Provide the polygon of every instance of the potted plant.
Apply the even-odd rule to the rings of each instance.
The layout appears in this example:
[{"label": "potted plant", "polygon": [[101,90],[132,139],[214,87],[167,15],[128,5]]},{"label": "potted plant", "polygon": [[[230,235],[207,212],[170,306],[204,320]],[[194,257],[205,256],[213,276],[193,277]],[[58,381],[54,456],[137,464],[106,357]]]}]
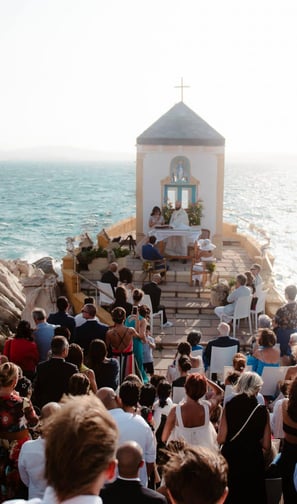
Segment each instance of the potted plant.
[{"label": "potted plant", "polygon": [[227,298],[229,294],[230,290],[230,288],[227,280],[223,279],[221,279],[221,280],[213,285],[212,284],[211,290],[210,301],[212,306],[216,307],[217,306],[223,306],[227,304]]}]

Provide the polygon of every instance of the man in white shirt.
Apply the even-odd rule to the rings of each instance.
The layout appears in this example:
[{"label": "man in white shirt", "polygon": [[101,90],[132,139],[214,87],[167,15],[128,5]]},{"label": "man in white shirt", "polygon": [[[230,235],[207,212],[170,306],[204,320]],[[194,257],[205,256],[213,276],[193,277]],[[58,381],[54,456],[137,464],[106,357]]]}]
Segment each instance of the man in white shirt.
[{"label": "man in white shirt", "polygon": [[38,497],[38,498],[42,498],[44,494],[46,486],[46,481],[44,477],[45,457],[45,440],[43,436],[43,430],[47,422],[61,407],[59,403],[55,402],[49,402],[41,410],[41,414],[40,418],[41,424],[41,436],[37,439],[28,441],[22,445],[19,457],[18,464],[19,473],[22,481],[28,488],[28,495],[30,499]]},{"label": "man in white shirt", "polygon": [[99,496],[100,491],[104,484],[114,477],[116,462],[116,450],[118,439],[118,430],[114,421],[100,401],[93,395],[70,397],[55,415],[55,419],[47,425],[45,448],[46,458],[45,475],[48,485],[42,499],[36,498],[26,501],[21,499],[9,500],[5,504],[23,504],[27,502],[31,504],[52,504],[56,503],[79,504],[102,504],[102,500]]},{"label": "man in white shirt", "polygon": [[156,458],[156,446],[152,430],[145,420],[140,415],[136,413],[140,391],[138,385],[129,381],[124,381],[120,387],[119,396],[118,398],[112,388],[104,387],[98,390],[97,395],[102,401],[117,424],[119,431],[119,445],[126,441],[135,441],[141,446],[145,463],[140,470],[139,476],[142,484],[147,487],[148,477],[154,469],[154,465]]}]

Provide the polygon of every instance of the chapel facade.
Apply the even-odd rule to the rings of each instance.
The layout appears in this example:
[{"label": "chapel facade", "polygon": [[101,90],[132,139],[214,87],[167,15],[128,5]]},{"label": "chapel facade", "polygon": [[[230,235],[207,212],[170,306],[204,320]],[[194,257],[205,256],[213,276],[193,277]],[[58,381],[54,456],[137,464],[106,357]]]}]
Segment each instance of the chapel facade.
[{"label": "chapel facade", "polygon": [[220,259],[222,250],[223,210],[225,152],[225,139],[182,101],[175,105],[148,128],[137,139],[136,180],[136,235],[137,241],[141,240],[148,230],[148,221],[152,208],[156,205],[160,207],[170,204],[174,206],[176,200],[181,201],[183,208],[187,209],[191,205],[201,201],[203,208],[201,226],[210,230],[212,242],[216,245],[216,256]]}]

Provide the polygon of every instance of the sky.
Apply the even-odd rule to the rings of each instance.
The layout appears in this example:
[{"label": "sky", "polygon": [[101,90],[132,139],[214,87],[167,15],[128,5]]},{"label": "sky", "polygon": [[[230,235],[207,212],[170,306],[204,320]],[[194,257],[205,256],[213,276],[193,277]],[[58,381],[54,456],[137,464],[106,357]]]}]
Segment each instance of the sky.
[{"label": "sky", "polygon": [[242,153],[296,153],[297,81],[296,59],[297,37],[296,23],[297,13],[297,0],[149,0],[4,0],[0,0],[0,151],[41,147],[69,147],[86,150],[135,153],[136,138],[181,99],[180,80],[190,87],[184,89],[183,101],[226,139],[226,152],[231,154]]}]

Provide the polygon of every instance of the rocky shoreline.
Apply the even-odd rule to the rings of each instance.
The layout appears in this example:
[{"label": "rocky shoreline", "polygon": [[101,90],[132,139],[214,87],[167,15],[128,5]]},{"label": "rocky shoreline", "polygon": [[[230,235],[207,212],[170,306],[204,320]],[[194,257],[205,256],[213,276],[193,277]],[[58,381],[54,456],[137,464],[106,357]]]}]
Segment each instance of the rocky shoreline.
[{"label": "rocky shoreline", "polygon": [[50,257],[45,257],[31,264],[26,261],[18,259],[14,260],[0,260],[0,336],[2,340],[14,333],[20,319],[26,319],[32,324],[31,312],[33,308],[37,306],[45,309],[47,314],[56,309],[56,300],[61,287],[58,280],[58,274],[55,270],[54,265],[54,260]]}]

